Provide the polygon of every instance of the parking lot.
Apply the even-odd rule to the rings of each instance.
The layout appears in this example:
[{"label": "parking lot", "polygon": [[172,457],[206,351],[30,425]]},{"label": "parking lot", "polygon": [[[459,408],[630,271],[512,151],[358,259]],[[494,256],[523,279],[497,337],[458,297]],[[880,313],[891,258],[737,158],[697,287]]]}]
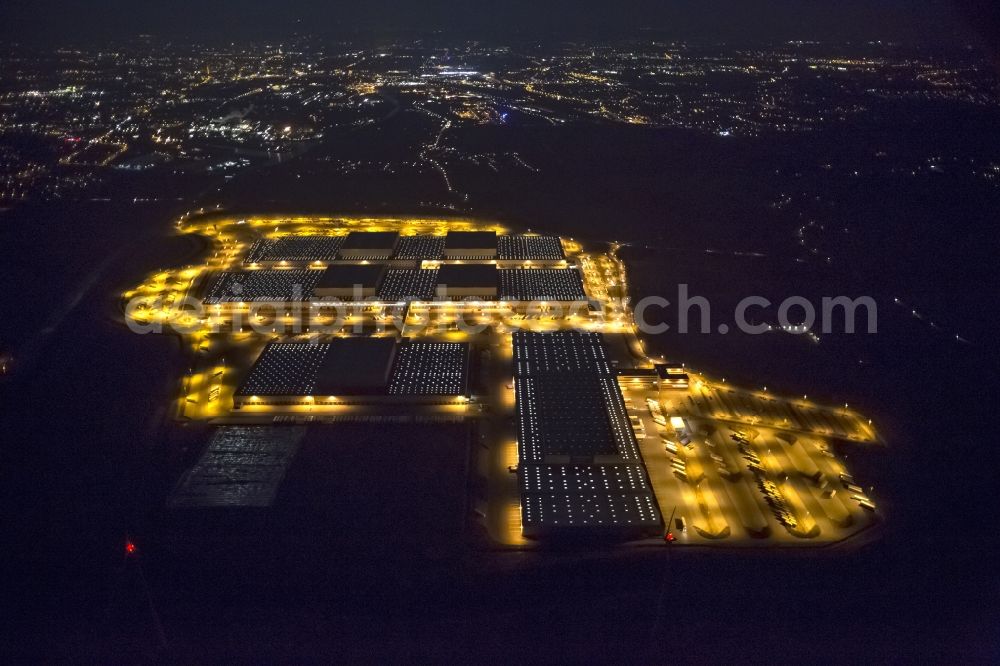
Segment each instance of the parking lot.
[{"label": "parking lot", "polygon": [[[762,544],[823,545],[844,540],[879,521],[871,493],[853,478],[825,435],[761,425],[788,413],[786,404],[777,400],[753,399],[743,391],[696,398],[695,388],[665,392],[665,400],[654,387],[631,384],[622,385],[646,467],[662,514],[676,517],[668,527],[679,545],[758,545]],[[729,412],[726,419],[707,418],[703,402],[735,405],[737,398],[742,413]],[[846,418],[833,419],[824,413],[823,428],[843,427],[851,421]],[[675,429],[670,417],[687,424],[682,433]],[[745,425],[736,422],[751,414],[759,419]]]}]

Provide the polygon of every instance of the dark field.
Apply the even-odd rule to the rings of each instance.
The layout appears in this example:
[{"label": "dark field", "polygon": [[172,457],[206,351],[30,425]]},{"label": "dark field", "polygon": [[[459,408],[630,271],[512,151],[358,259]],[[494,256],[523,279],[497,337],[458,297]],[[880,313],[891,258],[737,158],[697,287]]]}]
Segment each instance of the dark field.
[{"label": "dark field", "polygon": [[[753,140],[601,126],[482,128],[445,135],[467,153],[516,151],[540,172],[511,168],[495,173],[464,160],[448,168],[456,194],[447,192],[437,172],[338,176],[321,157],[331,153],[411,156],[413,142],[438,127],[402,110],[381,126],[329,138],[329,144],[288,163],[251,170],[199,200],[256,209],[428,213],[441,201],[478,215],[553,233],[635,243],[625,251],[636,296],[659,293],[674,301],[678,282],[711,300],[714,321],[727,321],[742,296],[872,295],[880,306],[878,335],[823,335],[818,345],[792,334],[664,334],[648,341],[653,350],[728,380],[853,406],[873,417],[889,443],[883,451],[849,452],[849,463],[874,489],[888,519],[879,540],[862,548],[812,554],[717,552],[586,553],[503,554],[487,551],[471,528],[465,497],[467,433],[463,427],[333,426],[312,428],[270,512],[213,516],[165,531],[162,504],[177,475],[200,454],[205,432],[171,423],[164,407],[184,364],[174,339],[133,335],[116,321],[116,295],[154,269],[197,256],[197,242],[168,235],[172,218],[187,205],[55,204],[0,213],[0,242],[8,258],[0,275],[0,337],[17,351],[17,372],[0,384],[5,504],[12,511],[18,575],[10,609],[56,656],[137,661],[152,656],[156,642],[139,580],[121,564],[121,540],[130,532],[144,548],[143,565],[175,660],[292,660],[334,650],[343,660],[452,659],[584,660],[807,659],[815,661],[989,661],[997,657],[998,589],[995,564],[996,454],[993,437],[998,368],[992,332],[997,234],[993,230],[1000,189],[947,174],[854,176],[837,166],[872,149],[864,134]],[[938,322],[940,331],[892,302],[898,296]],[[955,119],[942,131],[973,144],[968,127]],[[810,228],[802,246],[797,231],[807,218],[826,226]],[[57,583],[34,592],[40,572]],[[781,209],[771,205],[785,193],[795,201]],[[38,654],[18,640],[20,659]],[[883,134],[891,146],[910,139]],[[655,622],[662,580],[662,619]]]}]

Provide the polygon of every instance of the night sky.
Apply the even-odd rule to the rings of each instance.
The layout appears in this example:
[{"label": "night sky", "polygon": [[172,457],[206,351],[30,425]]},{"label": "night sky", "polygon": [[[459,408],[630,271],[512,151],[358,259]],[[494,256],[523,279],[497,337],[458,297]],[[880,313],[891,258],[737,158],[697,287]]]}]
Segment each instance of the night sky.
[{"label": "night sky", "polygon": [[582,36],[652,30],[675,38],[741,40],[800,39],[831,40],[887,39],[930,44],[975,41],[996,42],[998,9],[991,0],[841,0],[835,3],[810,0],[703,0],[686,2],[677,0],[557,0],[548,3],[535,0],[376,0],[346,4],[311,0],[264,1],[260,0],[178,0],[170,2],[139,2],[123,0],[4,0],[0,5],[0,34],[6,39],[57,40],[117,37],[143,33],[180,37],[229,39],[262,36],[279,36],[297,31],[341,33],[443,30],[475,36]]}]

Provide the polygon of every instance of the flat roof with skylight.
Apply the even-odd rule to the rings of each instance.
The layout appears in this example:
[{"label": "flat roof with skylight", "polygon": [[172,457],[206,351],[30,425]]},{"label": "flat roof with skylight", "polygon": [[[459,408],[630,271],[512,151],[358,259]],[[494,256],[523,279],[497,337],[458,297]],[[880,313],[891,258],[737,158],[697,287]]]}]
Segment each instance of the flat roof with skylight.
[{"label": "flat roof with skylight", "polygon": [[569,493],[614,491],[627,492],[650,492],[643,465],[637,464],[613,464],[546,464],[524,465],[519,468],[520,485],[522,493]]},{"label": "flat roof with skylight", "polygon": [[437,282],[438,270],[434,269],[389,269],[378,290],[378,298],[385,301],[431,300],[434,296]]},{"label": "flat roof with skylight", "polygon": [[516,235],[501,235],[497,237],[498,258],[502,260],[525,260],[554,261],[561,260],[565,258],[560,238],[556,236],[528,235],[520,234]]},{"label": "flat roof with skylight", "polygon": [[499,295],[502,300],[523,301],[583,301],[587,299],[580,274],[576,269],[524,269],[516,268],[499,270]]},{"label": "flat roof with skylight", "polygon": [[236,392],[236,396],[304,396],[313,394],[318,376],[328,349],[326,344],[272,342],[266,346],[252,367],[247,378]]},{"label": "flat roof with skylight", "polygon": [[525,331],[518,331],[513,334],[513,350],[516,376],[527,376],[549,373],[582,372],[603,375],[611,375],[611,368],[601,334],[578,331],[560,331],[548,333],[536,333]]},{"label": "flat roof with skylight", "polygon": [[412,342],[401,346],[397,355],[389,390],[389,395],[462,395],[467,393],[469,344],[465,343],[447,342]]},{"label": "flat roof with skylight", "polygon": [[418,235],[401,237],[396,251],[395,258],[400,259],[427,260],[438,260],[443,257],[445,246],[445,236]]},{"label": "flat roof with skylight", "polygon": [[519,473],[523,528],[526,535],[583,527],[598,527],[619,530],[646,530],[659,527],[660,516],[646,476],[620,388],[609,363],[601,334],[573,331],[546,333],[516,331],[513,335],[515,379],[515,406],[518,430]]},{"label": "flat roof with skylight", "polygon": [[208,289],[204,300],[206,304],[271,301],[280,302],[303,301],[312,297],[314,288],[324,271],[320,270],[291,269],[287,270],[259,270],[223,272],[218,274]]},{"label": "flat roof with skylight", "polygon": [[586,528],[618,532],[624,530],[639,532],[658,530],[663,524],[655,501],[651,494],[594,493],[590,494],[526,494],[522,496],[521,520],[525,535],[535,535],[572,529]]},{"label": "flat roof with skylight", "polygon": [[467,393],[468,375],[468,343],[398,340],[391,337],[346,337],[319,343],[272,342],[265,347],[235,395],[238,404],[281,404],[268,398],[283,398],[291,399],[313,397],[318,401],[344,396],[356,397],[459,396]]},{"label": "flat roof with skylight", "polygon": [[271,239],[260,239],[254,242],[244,260],[244,264],[293,262],[323,262],[335,260],[346,236],[286,236],[281,238]]},{"label": "flat roof with skylight", "polygon": [[519,435],[520,457],[522,461],[543,462],[561,458],[590,460],[615,458],[627,461],[638,461],[638,451],[616,380],[583,372],[554,374],[548,373],[515,378],[517,412],[519,417]]}]

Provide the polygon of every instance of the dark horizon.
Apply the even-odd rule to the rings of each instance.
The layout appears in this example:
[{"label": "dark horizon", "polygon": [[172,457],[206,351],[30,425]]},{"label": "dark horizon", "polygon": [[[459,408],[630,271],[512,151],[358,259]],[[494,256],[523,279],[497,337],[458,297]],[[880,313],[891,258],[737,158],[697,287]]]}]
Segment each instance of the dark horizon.
[{"label": "dark horizon", "polygon": [[388,0],[349,7],[332,7],[311,0],[297,0],[279,5],[260,1],[197,3],[186,0],[166,6],[138,6],[118,0],[99,3],[12,0],[0,8],[0,40],[47,44],[129,38],[144,34],[173,39],[238,40],[253,38],[284,39],[301,33],[341,37],[434,33],[458,34],[468,39],[527,39],[616,38],[649,32],[677,40],[743,42],[803,40],[810,41],[896,41],[918,45],[995,45],[998,8],[983,0],[936,0],[918,5],[904,0],[876,3],[855,0],[833,4],[791,2],[753,3],[719,0],[692,6],[682,2],[654,3],[641,0],[610,4],[589,0],[581,2],[477,4],[447,0],[411,4],[402,0]]}]

